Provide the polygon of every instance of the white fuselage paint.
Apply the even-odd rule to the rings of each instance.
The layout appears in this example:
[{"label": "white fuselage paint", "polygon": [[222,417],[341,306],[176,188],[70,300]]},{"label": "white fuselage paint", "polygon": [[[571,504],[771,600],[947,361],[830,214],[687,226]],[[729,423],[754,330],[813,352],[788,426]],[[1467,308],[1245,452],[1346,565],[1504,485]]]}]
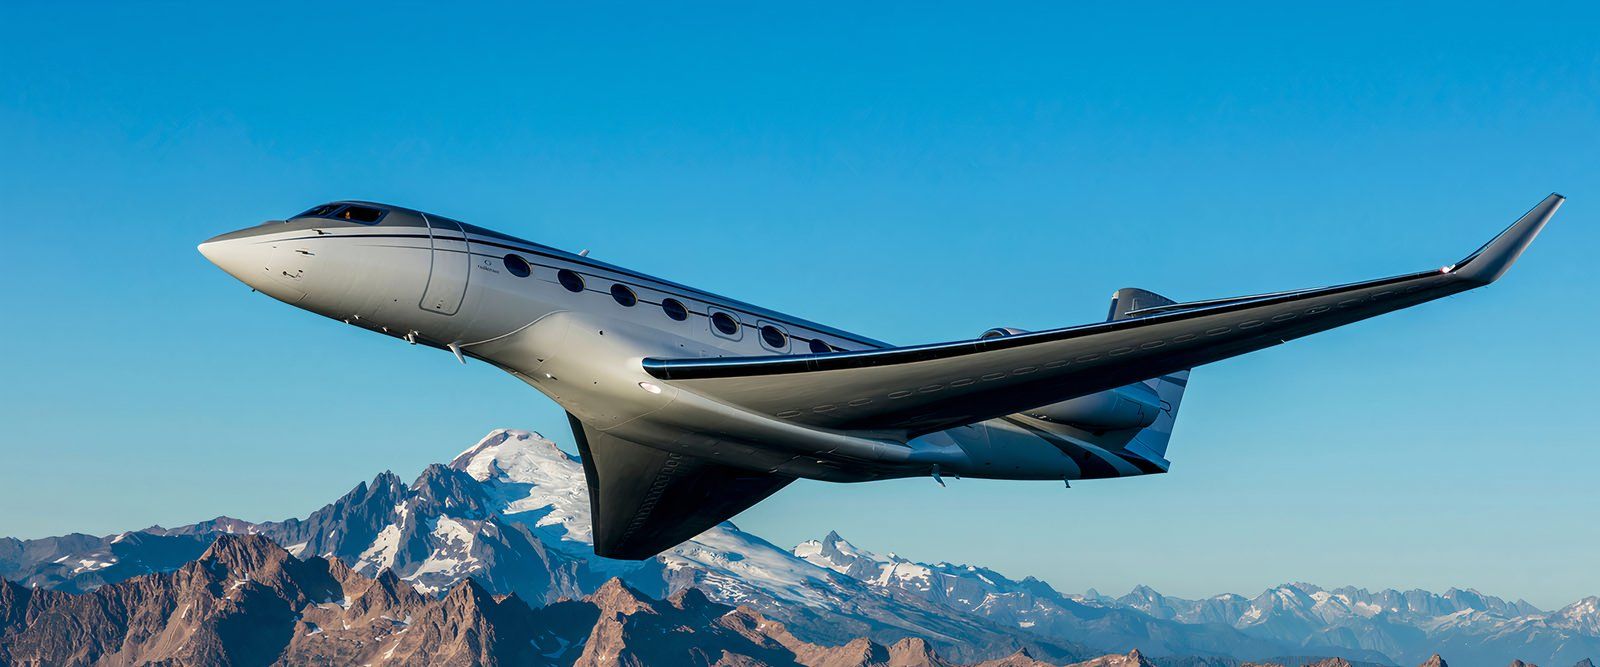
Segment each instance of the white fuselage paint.
[{"label": "white fuselage paint", "polygon": [[[812,479],[854,481],[926,475],[936,468],[945,475],[1008,479],[1074,479],[1155,473],[1092,443],[1093,435],[1016,415],[909,439],[898,433],[836,432],[789,423],[741,410],[680,389],[648,375],[640,365],[645,357],[690,358],[809,354],[816,339],[839,351],[886,347],[883,343],[582,257],[416,211],[389,207],[387,216],[371,225],[313,217],[271,222],[214,238],[200,246],[207,258],[254,289],[296,307],[419,344],[459,351],[505,370],[546,395],[591,427],[631,440],[732,465]],[[730,335],[715,330],[710,318],[717,311],[738,319],[738,331]],[[786,346],[765,344],[759,328],[768,324],[784,331]],[[661,304],[669,298],[683,303],[689,314],[682,322],[668,317]],[[508,269],[505,256],[515,254],[527,262],[532,274],[521,278]],[[584,287],[575,293],[557,279],[562,269],[580,275]],[[638,303],[624,307],[610,292],[619,283],[634,293]]]}]

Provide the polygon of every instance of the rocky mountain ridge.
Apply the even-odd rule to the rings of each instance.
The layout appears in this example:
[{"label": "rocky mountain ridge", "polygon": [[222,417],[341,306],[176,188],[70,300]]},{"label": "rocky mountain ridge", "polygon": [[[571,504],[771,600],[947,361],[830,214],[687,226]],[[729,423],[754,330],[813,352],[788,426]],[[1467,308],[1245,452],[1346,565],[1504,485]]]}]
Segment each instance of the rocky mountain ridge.
[{"label": "rocky mountain ridge", "polygon": [[[223,534],[196,560],[174,571],[142,575],[82,593],[32,589],[0,581],[0,663],[64,665],[315,665],[340,664],[445,665],[715,665],[837,667],[888,665],[911,667],[957,667],[920,638],[907,638],[887,646],[863,638],[830,646],[806,642],[755,610],[713,603],[700,590],[688,587],[663,600],[653,600],[613,578],[589,595],[532,609],[515,595],[493,596],[467,577],[439,597],[422,595],[386,570],[373,579],[320,555],[299,559],[264,536]],[[1082,667],[1154,667],[1136,651],[1077,663]],[[1021,649],[1007,658],[979,663],[985,667],[1051,665]]]},{"label": "rocky mountain ridge", "polygon": [[157,527],[105,537],[78,535],[23,541],[0,538],[0,575],[32,590],[91,591],[144,574],[177,572],[225,534],[262,535],[299,557],[335,560],[362,577],[391,577],[430,597],[445,595],[467,578],[495,597],[513,594],[537,608],[583,598],[615,578],[648,597],[667,598],[686,588],[701,589],[711,602],[753,609],[807,642],[830,646],[865,639],[890,647],[907,638],[922,638],[951,659],[973,662],[1026,651],[1030,657],[1062,663],[1138,648],[1153,656],[1258,660],[1287,655],[1336,655],[1383,664],[1411,663],[1446,647],[1459,667],[1498,667],[1514,656],[1560,664],[1595,653],[1597,615],[1593,598],[1548,614],[1528,605],[1461,590],[1433,593],[1319,588],[1303,584],[1282,585],[1253,598],[1229,594],[1201,600],[1171,599],[1143,586],[1122,597],[1064,594],[1035,578],[1013,580],[986,568],[945,563],[926,564],[860,550],[834,534],[785,550],[725,523],[651,561],[633,562],[597,558],[589,548],[588,500],[580,462],[533,432],[497,430],[447,463],[430,466],[411,485],[386,472],[303,519],[256,523],[224,518],[172,529]]},{"label": "rocky mountain ridge", "polygon": [[614,578],[584,598],[531,608],[514,595],[494,597],[469,577],[459,581],[440,598],[421,594],[387,571],[372,579],[319,555],[300,560],[262,535],[222,535],[196,560],[172,572],[143,575],[81,593],[29,589],[10,582],[0,583],[0,663],[64,665],[114,664],[243,665],[391,664],[396,665],[865,665],[869,664],[946,665],[923,641],[908,639],[889,647],[863,640],[838,647],[805,643],[755,611],[713,603],[695,588],[684,589],[665,600],[651,600]]}]

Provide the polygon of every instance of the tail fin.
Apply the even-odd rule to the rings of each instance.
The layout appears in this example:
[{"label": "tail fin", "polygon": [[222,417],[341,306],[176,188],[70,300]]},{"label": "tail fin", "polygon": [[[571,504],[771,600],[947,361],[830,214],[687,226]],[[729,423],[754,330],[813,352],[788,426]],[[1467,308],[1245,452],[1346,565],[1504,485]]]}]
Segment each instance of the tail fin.
[{"label": "tail fin", "polygon": [[[1186,369],[1141,382],[1153,390],[1160,399],[1162,408],[1160,413],[1151,425],[1141,430],[1124,448],[1151,460],[1165,468],[1167,464],[1165,455],[1172,433],[1181,400],[1188,383],[1190,371]],[[1129,312],[1175,304],[1174,300],[1146,290],[1135,288],[1123,288],[1114,293],[1107,321],[1127,319]]]},{"label": "tail fin", "polygon": [[1107,321],[1114,321],[1128,319],[1129,312],[1175,304],[1176,301],[1147,290],[1129,287],[1117,290],[1113,295]]}]

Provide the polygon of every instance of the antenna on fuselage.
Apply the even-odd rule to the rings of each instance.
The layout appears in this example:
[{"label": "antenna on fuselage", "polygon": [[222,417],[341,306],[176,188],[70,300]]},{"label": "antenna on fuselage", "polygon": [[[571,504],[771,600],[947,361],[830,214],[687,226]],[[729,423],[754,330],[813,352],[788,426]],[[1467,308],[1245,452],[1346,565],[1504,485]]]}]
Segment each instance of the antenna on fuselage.
[{"label": "antenna on fuselage", "polygon": [[578,256],[583,257],[588,257],[590,250],[586,248],[581,250],[578,254]]}]

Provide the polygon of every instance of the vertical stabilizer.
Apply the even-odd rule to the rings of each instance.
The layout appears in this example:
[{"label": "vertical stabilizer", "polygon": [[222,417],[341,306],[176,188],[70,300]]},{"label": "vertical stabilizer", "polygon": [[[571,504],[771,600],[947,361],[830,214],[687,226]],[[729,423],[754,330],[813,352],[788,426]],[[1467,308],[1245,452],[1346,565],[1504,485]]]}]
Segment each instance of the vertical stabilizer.
[{"label": "vertical stabilizer", "polygon": [[[1181,399],[1189,381],[1190,370],[1182,370],[1141,382],[1155,391],[1161,402],[1161,412],[1153,423],[1139,432],[1125,447],[1166,467],[1166,451],[1170,440]],[[1175,304],[1173,300],[1150,291],[1137,288],[1122,288],[1114,293],[1107,321],[1128,319],[1128,312]]]},{"label": "vertical stabilizer", "polygon": [[1117,290],[1113,295],[1107,321],[1112,321],[1128,319],[1127,312],[1175,304],[1175,301],[1150,291],[1131,287]]}]

